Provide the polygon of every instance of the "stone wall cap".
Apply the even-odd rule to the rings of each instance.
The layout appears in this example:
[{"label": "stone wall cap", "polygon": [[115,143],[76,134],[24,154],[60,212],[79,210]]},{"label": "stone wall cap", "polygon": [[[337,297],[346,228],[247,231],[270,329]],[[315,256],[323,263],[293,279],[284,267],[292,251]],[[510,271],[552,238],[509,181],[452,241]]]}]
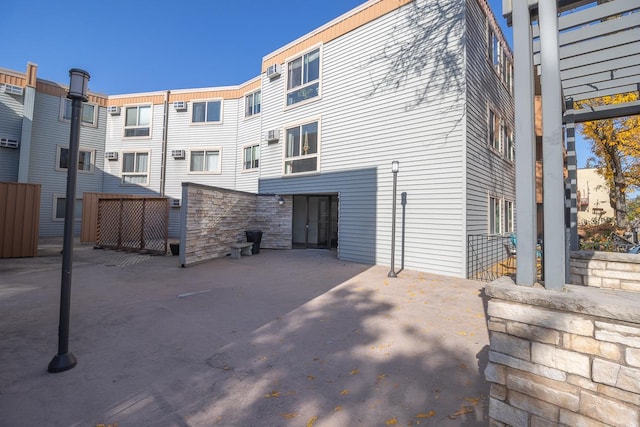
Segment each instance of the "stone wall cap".
[{"label": "stone wall cap", "polygon": [[562,291],[553,290],[537,287],[518,286],[509,278],[502,278],[486,285],[485,290],[486,294],[493,298],[532,305],[550,309],[559,310],[590,315],[635,323],[640,323],[640,293],[576,285],[566,285]]},{"label": "stone wall cap", "polygon": [[572,259],[588,260],[615,261],[640,264],[640,254],[620,253],[615,252],[593,251],[573,251],[569,254]]}]

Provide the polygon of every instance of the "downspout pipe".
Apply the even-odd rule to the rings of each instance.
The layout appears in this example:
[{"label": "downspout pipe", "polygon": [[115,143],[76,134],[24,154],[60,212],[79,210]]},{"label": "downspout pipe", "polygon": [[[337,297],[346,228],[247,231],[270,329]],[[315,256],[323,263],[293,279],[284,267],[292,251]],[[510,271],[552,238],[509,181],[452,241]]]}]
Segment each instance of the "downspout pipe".
[{"label": "downspout pipe", "polygon": [[170,92],[171,91],[167,90],[164,95],[163,109],[163,122],[162,145],[162,156],[161,160],[160,183],[160,196],[165,197],[166,177],[167,147],[168,143],[168,122],[169,102]]}]

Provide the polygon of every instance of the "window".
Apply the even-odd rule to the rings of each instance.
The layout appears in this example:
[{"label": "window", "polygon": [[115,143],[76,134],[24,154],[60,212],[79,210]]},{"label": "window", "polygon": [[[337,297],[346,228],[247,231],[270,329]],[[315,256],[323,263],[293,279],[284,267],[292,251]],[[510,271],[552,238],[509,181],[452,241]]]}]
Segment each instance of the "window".
[{"label": "window", "polygon": [[314,50],[292,60],[287,63],[287,99],[286,104],[290,105],[311,99],[319,95],[320,59],[320,47]]},{"label": "window", "polygon": [[206,173],[210,174],[215,173],[220,173],[220,149],[204,149],[202,150],[194,150],[190,151],[190,164],[189,169],[191,173]]},{"label": "window", "polygon": [[145,106],[135,106],[126,108],[125,117],[125,122],[124,137],[146,137],[150,136],[151,114],[151,105]]},{"label": "window", "polygon": [[148,185],[149,152],[125,152],[122,156],[122,183],[128,184]]},{"label": "window", "polygon": [[513,63],[509,62],[507,66],[507,70],[506,83],[510,94],[513,94],[514,72],[514,68]]},{"label": "window", "polygon": [[496,150],[497,152],[501,152],[501,139],[500,120],[498,115],[491,109],[489,109],[488,132],[488,140],[489,146]]},{"label": "window", "polygon": [[488,55],[490,63],[493,65],[496,72],[500,73],[500,64],[501,46],[500,41],[491,27],[489,27],[488,32]]},{"label": "window", "polygon": [[259,145],[249,146],[244,148],[244,161],[243,168],[244,170],[257,169],[259,166],[259,157],[260,149]]},{"label": "window", "polygon": [[[53,221],[59,221],[64,220],[65,216],[66,208],[66,197],[54,195],[53,208]],[[81,220],[82,216],[82,198],[76,198],[74,205],[74,220],[77,221]]]},{"label": "window", "polygon": [[[93,172],[93,168],[94,150],[88,150],[83,148],[79,148],[78,165],[78,170],[84,172]],[[68,147],[59,146],[57,147],[56,170],[67,170],[69,162],[69,151]]]},{"label": "window", "polygon": [[497,198],[493,197],[489,197],[489,234],[493,235],[498,234],[502,234],[502,208],[501,200]]},{"label": "window", "polygon": [[222,104],[222,100],[213,100],[209,101],[193,102],[192,115],[192,123],[221,123]]},{"label": "window", "polygon": [[513,161],[515,158],[515,148],[512,130],[508,126],[504,125],[503,128],[504,154],[507,159]]},{"label": "window", "polygon": [[318,170],[318,154],[319,150],[318,135],[318,121],[286,129],[286,134],[285,161],[284,165],[285,169],[285,175],[308,172],[314,172]]},{"label": "window", "polygon": [[246,96],[245,99],[245,117],[249,117],[260,113],[261,109],[261,90],[253,93]]},{"label": "window", "polygon": [[[97,109],[95,104],[83,103],[81,113],[81,124],[88,126],[97,126]],[[62,114],[62,120],[71,120],[72,114],[72,100],[67,98],[62,98],[62,108],[61,106]]]},{"label": "window", "polygon": [[514,218],[513,203],[514,202],[505,200],[504,204],[505,220],[505,227],[504,232],[506,233],[510,233],[514,231]]}]

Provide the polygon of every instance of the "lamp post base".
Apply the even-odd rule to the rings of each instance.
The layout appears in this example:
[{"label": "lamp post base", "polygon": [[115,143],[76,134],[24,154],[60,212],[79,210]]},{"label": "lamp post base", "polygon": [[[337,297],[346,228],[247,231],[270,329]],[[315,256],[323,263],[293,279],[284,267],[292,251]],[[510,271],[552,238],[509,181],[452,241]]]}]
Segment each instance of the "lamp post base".
[{"label": "lamp post base", "polygon": [[76,366],[77,362],[76,357],[71,353],[70,352],[63,354],[57,354],[50,362],[48,366],[48,372],[53,373],[63,372],[71,369]]},{"label": "lamp post base", "polygon": [[395,271],[391,270],[388,274],[388,277],[392,278],[396,278],[397,277],[397,273],[396,275]]}]

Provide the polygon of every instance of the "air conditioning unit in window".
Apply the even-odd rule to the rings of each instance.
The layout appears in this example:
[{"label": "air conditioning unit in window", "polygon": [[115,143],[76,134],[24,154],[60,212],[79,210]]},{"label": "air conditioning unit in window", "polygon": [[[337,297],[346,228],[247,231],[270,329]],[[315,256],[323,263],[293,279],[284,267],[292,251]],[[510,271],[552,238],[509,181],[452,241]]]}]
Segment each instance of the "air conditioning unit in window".
[{"label": "air conditioning unit in window", "polygon": [[179,199],[171,199],[170,205],[172,206],[170,207],[180,207],[181,205],[181,200]]},{"label": "air conditioning unit in window", "polygon": [[2,89],[5,93],[15,95],[23,95],[23,88],[19,86],[8,84],[4,84],[3,86],[2,84]]},{"label": "air conditioning unit in window", "polygon": [[105,159],[112,161],[117,160],[118,160],[118,152],[105,152]]},{"label": "air conditioning unit in window", "polygon": [[278,129],[274,129],[267,131],[267,133],[266,138],[267,142],[276,142],[279,140],[280,136],[280,130]]},{"label": "air conditioning unit in window", "polygon": [[177,149],[179,150],[172,150],[171,152],[171,156],[176,159],[181,158],[179,159],[184,159],[185,157],[185,150],[181,149]]},{"label": "air conditioning unit in window", "polygon": [[185,101],[174,101],[173,104],[174,109],[178,111],[182,111],[187,110],[187,102]]},{"label": "air conditioning unit in window", "polygon": [[281,68],[280,64],[276,63],[269,66],[268,66],[266,73],[268,78],[272,79],[281,75]]},{"label": "air conditioning unit in window", "polygon": [[0,147],[10,148],[17,149],[19,146],[19,141],[16,139],[6,138],[2,137],[4,138],[0,138]]},{"label": "air conditioning unit in window", "polygon": [[120,113],[120,107],[118,106],[108,106],[107,109],[107,113],[111,114],[112,115],[119,115]]}]

